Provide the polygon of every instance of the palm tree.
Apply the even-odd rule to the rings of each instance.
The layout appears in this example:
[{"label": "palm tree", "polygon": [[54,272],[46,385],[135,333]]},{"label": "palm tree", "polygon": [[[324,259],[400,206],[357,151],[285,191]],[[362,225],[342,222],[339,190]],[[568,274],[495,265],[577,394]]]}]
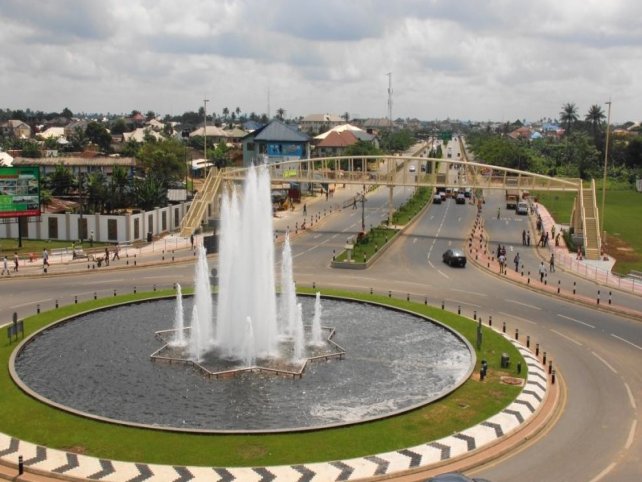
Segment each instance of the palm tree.
[{"label": "palm tree", "polygon": [[578,118],[577,108],[574,103],[567,103],[562,107],[562,111],[560,113],[560,120],[565,127],[566,133],[570,133],[571,125],[578,121],[579,117]]},{"label": "palm tree", "polygon": [[280,118],[278,119],[283,120],[284,118],[285,113],[286,113],[285,109],[281,108],[280,108],[278,109],[277,110],[277,118]]},{"label": "palm tree", "polygon": [[223,117],[225,122],[226,120],[227,122],[228,114],[229,116],[229,111],[228,107],[224,107],[222,111]]},{"label": "palm tree", "polygon": [[346,121],[344,122],[348,123],[350,119],[350,114],[346,111],[343,115],[342,118]]},{"label": "palm tree", "polygon": [[585,117],[585,119],[591,126],[591,130],[595,140],[597,143],[597,137],[599,129],[606,117],[600,105],[595,104],[590,107],[588,112]]}]

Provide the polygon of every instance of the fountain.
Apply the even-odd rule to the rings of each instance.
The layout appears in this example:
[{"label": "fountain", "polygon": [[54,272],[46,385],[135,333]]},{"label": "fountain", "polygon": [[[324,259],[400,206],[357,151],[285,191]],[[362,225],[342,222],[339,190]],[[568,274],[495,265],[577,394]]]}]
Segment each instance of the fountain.
[{"label": "fountain", "polygon": [[[206,253],[204,247],[199,247],[195,273],[194,306],[188,338],[182,320],[182,294],[177,285],[175,329],[155,333],[165,342],[167,335],[171,335],[166,345],[153,354],[151,358],[195,363],[203,372],[211,376],[235,374],[249,370],[301,376],[309,359],[321,357],[325,360],[344,357],[343,349],[331,341],[329,335],[323,340],[323,330],[332,335],[334,330],[321,326],[321,294],[317,294],[314,317],[311,329],[305,330],[302,307],[297,300],[289,235],[285,237],[282,253],[281,282],[281,294],[277,312],[277,297],[275,287],[273,233],[271,214],[270,178],[267,169],[251,167],[245,182],[242,197],[236,189],[223,194],[221,205],[219,268],[219,290],[215,320],[213,316],[213,305]],[[220,368],[220,360],[230,362]],[[306,330],[309,339],[306,343]]]}]

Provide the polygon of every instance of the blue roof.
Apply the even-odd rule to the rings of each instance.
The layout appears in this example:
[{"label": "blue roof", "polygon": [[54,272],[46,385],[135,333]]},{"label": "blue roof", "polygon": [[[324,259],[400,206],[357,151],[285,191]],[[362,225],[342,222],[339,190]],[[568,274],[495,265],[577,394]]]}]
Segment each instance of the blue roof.
[{"label": "blue roof", "polygon": [[277,119],[274,119],[265,126],[249,134],[251,136],[257,141],[270,141],[293,142],[309,142],[311,137],[289,126]]}]

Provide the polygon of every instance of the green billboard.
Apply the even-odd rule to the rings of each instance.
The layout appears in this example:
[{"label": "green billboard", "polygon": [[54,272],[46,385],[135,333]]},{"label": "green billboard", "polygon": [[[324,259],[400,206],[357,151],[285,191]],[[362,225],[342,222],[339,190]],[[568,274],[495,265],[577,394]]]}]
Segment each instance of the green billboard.
[{"label": "green billboard", "polygon": [[4,218],[34,216],[40,216],[39,167],[30,166],[28,167],[0,167],[0,218]]}]

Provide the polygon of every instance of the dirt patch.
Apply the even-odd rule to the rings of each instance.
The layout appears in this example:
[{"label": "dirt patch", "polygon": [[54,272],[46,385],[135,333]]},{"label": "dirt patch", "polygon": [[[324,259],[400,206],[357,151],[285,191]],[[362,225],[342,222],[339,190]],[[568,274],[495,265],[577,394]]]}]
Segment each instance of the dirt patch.
[{"label": "dirt patch", "polygon": [[66,451],[71,453],[78,454],[82,455],[86,453],[86,447],[82,446],[73,446],[63,449]]},{"label": "dirt patch", "polygon": [[521,378],[520,378],[504,376],[502,377],[501,378],[501,382],[505,384],[512,385],[523,386],[525,382],[525,380]]},{"label": "dirt patch", "polygon": [[618,261],[625,262],[636,262],[642,259],[639,253],[637,253],[633,247],[620,238],[615,235],[608,235],[604,247],[606,253],[614,258]]}]

